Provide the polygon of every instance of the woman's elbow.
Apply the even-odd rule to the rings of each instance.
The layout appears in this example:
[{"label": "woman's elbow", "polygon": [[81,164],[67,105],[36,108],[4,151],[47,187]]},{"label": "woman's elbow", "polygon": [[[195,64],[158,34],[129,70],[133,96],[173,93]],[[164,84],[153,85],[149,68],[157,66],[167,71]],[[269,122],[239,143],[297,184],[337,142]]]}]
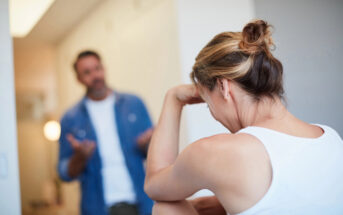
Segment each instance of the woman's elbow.
[{"label": "woman's elbow", "polygon": [[156,187],[156,183],[154,186],[154,184],[151,180],[151,179],[146,178],[144,185],[144,190],[145,192],[151,199],[155,201],[159,201],[160,199],[159,200],[159,195],[157,191],[158,189]]},{"label": "woman's elbow", "polygon": [[145,180],[144,186],[144,190],[145,192],[150,198],[154,200],[153,197],[152,187],[151,182],[147,177]]}]

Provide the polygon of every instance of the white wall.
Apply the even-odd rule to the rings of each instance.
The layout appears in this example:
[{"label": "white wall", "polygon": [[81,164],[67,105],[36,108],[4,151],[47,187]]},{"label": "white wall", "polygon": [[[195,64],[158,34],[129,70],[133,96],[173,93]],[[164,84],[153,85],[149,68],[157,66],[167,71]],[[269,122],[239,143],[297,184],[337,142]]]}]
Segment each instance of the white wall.
[{"label": "white wall", "polygon": [[18,168],[17,142],[16,135],[15,106],[14,83],[13,67],[12,46],[12,42],[9,31],[9,25],[8,0],[1,0],[0,3],[0,79],[0,99],[1,103],[0,108],[0,135],[1,139],[0,146],[0,214],[4,214],[17,215],[21,214],[20,199],[19,177]]},{"label": "white wall", "polygon": [[[191,82],[189,75],[198,53],[216,34],[226,31],[241,31],[244,25],[254,17],[254,6],[252,0],[243,0],[239,1],[231,0],[218,0],[214,1],[202,0],[178,0],[178,18],[179,36],[181,57],[182,73],[183,82],[187,83]],[[220,124],[214,120],[205,104],[201,105],[191,106],[186,107],[185,113],[187,121],[188,138],[188,143],[192,142],[202,137],[208,136],[229,131]]]},{"label": "white wall", "polygon": [[343,99],[342,95],[343,89],[343,71],[342,67],[343,57],[342,51],[343,49],[343,0],[294,0],[290,1],[278,0],[255,0],[257,17],[265,19],[275,26],[274,40],[276,43],[276,49],[275,54],[281,61],[284,67],[285,87],[288,103],[289,110],[298,117],[308,122],[326,124],[331,126],[337,130],[343,136]]},{"label": "white wall", "polygon": [[[185,83],[191,83],[189,76],[196,57],[198,53],[215,35],[224,31],[241,31],[244,25],[254,17],[254,6],[252,0],[243,0],[239,1],[231,0],[218,0],[214,1],[202,0],[177,0],[177,7],[179,36],[182,73],[182,81]],[[182,149],[188,144],[203,137],[209,136],[220,133],[230,132],[218,122],[214,120],[205,104],[187,106],[184,111],[184,116],[182,120],[187,127],[181,129],[183,134],[185,129],[188,133],[182,135],[189,137],[181,146]],[[206,191],[201,191],[194,196],[208,195],[212,193]]]}]

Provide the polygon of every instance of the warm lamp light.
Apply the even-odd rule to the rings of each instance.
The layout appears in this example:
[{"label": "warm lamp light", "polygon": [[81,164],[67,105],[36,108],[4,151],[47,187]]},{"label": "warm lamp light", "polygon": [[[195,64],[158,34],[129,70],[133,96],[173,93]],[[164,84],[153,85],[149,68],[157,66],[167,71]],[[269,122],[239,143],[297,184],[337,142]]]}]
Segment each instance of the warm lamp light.
[{"label": "warm lamp light", "polygon": [[56,121],[53,120],[46,122],[44,126],[44,134],[45,138],[51,141],[57,141],[59,139],[61,131],[61,129],[60,124]]}]

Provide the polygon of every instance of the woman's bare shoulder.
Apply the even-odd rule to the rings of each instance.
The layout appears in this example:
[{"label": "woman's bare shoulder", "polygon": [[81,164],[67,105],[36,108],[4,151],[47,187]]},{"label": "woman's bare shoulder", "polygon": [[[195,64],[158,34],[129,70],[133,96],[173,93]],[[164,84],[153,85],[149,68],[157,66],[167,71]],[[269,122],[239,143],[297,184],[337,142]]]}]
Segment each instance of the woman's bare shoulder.
[{"label": "woman's bare shoulder", "polygon": [[248,134],[243,133],[235,134],[228,134],[222,133],[224,134],[218,134],[200,139],[189,145],[191,146],[188,146],[194,150],[196,150],[200,153],[208,154],[210,152],[214,152],[218,151],[227,150],[238,152],[242,150],[246,151],[246,150],[250,148],[261,147],[260,141],[254,137]]},{"label": "woman's bare shoulder", "polygon": [[268,155],[267,155],[263,145],[253,136],[246,134],[218,134],[210,137],[203,138],[191,144],[188,148],[190,152],[189,160],[192,160],[193,164],[199,168],[209,176],[212,177],[207,179],[214,184],[219,184],[221,179],[227,185],[237,186],[237,180],[249,174],[250,168],[259,164],[258,160],[266,160],[267,162],[261,162],[266,163],[268,162]]}]

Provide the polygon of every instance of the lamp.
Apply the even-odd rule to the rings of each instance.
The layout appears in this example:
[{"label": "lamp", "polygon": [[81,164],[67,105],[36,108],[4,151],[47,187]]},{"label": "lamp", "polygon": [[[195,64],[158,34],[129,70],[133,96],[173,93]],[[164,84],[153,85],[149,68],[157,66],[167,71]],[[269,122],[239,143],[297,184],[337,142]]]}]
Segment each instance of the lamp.
[{"label": "lamp", "polygon": [[59,139],[61,131],[61,128],[59,122],[53,120],[49,120],[51,121],[46,122],[43,129],[45,138],[51,141],[57,141]]}]

